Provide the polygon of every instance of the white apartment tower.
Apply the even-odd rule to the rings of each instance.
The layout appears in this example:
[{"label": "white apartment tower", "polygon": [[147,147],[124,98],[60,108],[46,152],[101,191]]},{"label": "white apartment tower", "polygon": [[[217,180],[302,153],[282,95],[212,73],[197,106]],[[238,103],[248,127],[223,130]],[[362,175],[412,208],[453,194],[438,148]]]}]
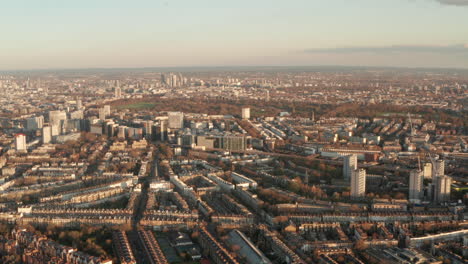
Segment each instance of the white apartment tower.
[{"label": "white apartment tower", "polygon": [[[58,134],[61,134],[62,132],[63,125],[64,125],[67,119],[67,113],[64,111],[50,111],[49,114],[49,123],[53,130],[52,134],[55,135],[55,132]],[[54,131],[55,128],[57,131]]]},{"label": "white apartment tower", "polygon": [[27,118],[26,121],[26,130],[31,131],[38,130],[36,129],[41,129],[43,126],[44,121],[44,117],[42,116],[37,116],[39,117],[35,117]]},{"label": "white apartment tower", "polygon": [[184,113],[180,112],[168,112],[168,128],[173,129],[179,129],[183,128],[184,122]]},{"label": "white apartment tower", "polygon": [[450,201],[451,187],[452,180],[451,177],[443,175],[444,176],[437,176],[435,181],[434,188],[434,202],[441,203]]},{"label": "white apartment tower", "polygon": [[242,119],[250,119],[250,108],[242,108]]},{"label": "white apartment tower", "polygon": [[357,159],[357,155],[353,154],[352,155],[348,155],[343,157],[344,158],[343,163],[343,175],[344,179],[350,179],[351,177],[352,172],[357,169],[357,164],[358,166]]},{"label": "white apartment tower", "polygon": [[16,151],[27,151],[26,138],[27,137],[23,134],[17,134],[15,137],[15,147]]},{"label": "white apartment tower", "polygon": [[412,202],[419,202],[423,195],[423,172],[419,170],[413,170],[410,172],[409,185],[409,200]]},{"label": "white apartment tower", "polygon": [[50,126],[44,126],[42,129],[42,140],[43,144],[47,144],[51,142],[52,134],[52,130]]},{"label": "white apartment tower", "polygon": [[351,172],[351,198],[356,198],[363,197],[365,196],[366,186],[366,171],[363,169],[356,169]]}]

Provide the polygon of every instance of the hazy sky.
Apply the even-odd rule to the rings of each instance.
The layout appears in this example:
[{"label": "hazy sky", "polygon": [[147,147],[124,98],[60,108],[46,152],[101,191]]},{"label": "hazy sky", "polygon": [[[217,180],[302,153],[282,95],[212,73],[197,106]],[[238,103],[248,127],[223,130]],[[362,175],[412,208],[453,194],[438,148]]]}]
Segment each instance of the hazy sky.
[{"label": "hazy sky", "polygon": [[131,0],[0,0],[0,70],[30,69],[116,67],[213,66],[322,65],[459,67],[468,68],[468,0]]}]

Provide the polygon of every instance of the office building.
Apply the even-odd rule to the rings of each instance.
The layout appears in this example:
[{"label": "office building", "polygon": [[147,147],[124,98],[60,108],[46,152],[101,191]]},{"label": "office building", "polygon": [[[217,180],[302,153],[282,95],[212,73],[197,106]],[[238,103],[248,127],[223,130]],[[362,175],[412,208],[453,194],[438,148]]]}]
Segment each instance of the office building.
[{"label": "office building", "polygon": [[363,169],[356,169],[351,172],[351,197],[354,198],[364,197],[365,196],[366,186],[366,171]]},{"label": "office building", "polygon": [[90,133],[101,135],[104,133],[103,128],[103,123],[101,122],[97,122],[90,125]]},{"label": "office building", "polygon": [[250,108],[242,108],[242,119],[250,119]]},{"label": "office building", "polygon": [[42,140],[43,144],[47,144],[51,142],[52,136],[52,130],[50,126],[44,126],[42,129]]},{"label": "office building", "polygon": [[173,75],[171,76],[172,80],[172,87],[178,87],[179,85],[178,79],[177,75]]},{"label": "office building", "polygon": [[132,139],[138,139],[138,140],[143,138],[143,128],[139,128],[129,127],[126,129],[127,135],[128,137]]},{"label": "office building", "polygon": [[34,131],[38,129],[41,129],[43,126],[44,121],[44,117],[42,116],[37,116],[39,117],[35,117],[27,118],[26,121],[26,130],[30,131]]},{"label": "office building", "polygon": [[83,119],[84,117],[84,112],[81,110],[76,110],[78,111],[71,112],[70,115],[70,119]]},{"label": "office building", "polygon": [[167,83],[165,74],[161,74],[161,83],[162,85],[166,85]]},{"label": "office building", "polygon": [[179,129],[183,128],[184,122],[184,113],[180,112],[168,112],[168,128],[173,129]]},{"label": "office building", "polygon": [[412,202],[419,202],[422,197],[423,193],[423,172],[419,170],[413,170],[410,172],[409,185],[409,200]]},{"label": "office building", "polygon": [[26,139],[26,135],[22,134],[17,134],[15,137],[15,147],[16,151],[27,151]]},{"label": "office building", "polygon": [[434,188],[434,202],[439,203],[446,202],[450,201],[451,187],[452,180],[451,177],[447,176],[443,175],[445,176],[437,176],[435,181]]},{"label": "office building", "polygon": [[217,148],[219,148],[230,151],[242,151],[246,149],[247,147],[247,138],[244,136],[222,136],[224,137],[219,137],[217,138],[219,143]]},{"label": "office building", "polygon": [[117,137],[123,139],[127,138],[126,137],[127,127],[125,126],[119,126],[118,128]]},{"label": "office building", "polygon": [[170,74],[161,74],[161,84],[167,87],[169,87],[174,88],[179,87],[184,84],[185,84],[186,81],[184,77],[183,79],[183,76],[179,74],[179,75],[172,73],[168,73]]},{"label": "office building", "polygon": [[49,123],[52,127],[52,135],[54,135],[54,127],[58,128],[57,129],[57,135],[62,133],[63,131],[63,126],[65,122],[67,119],[67,113],[64,111],[50,111],[49,114]]},{"label": "office building", "polygon": [[41,116],[36,117],[37,127],[38,129],[42,129],[44,125],[44,118],[41,114]]},{"label": "office building", "polygon": [[358,166],[357,159],[357,155],[353,154],[352,155],[348,155],[343,157],[344,158],[343,163],[343,175],[344,179],[350,179],[351,177],[352,172],[357,169],[357,164]]},{"label": "office building", "polygon": [[143,123],[144,127],[144,133],[146,138],[148,139],[152,139],[153,131],[153,121],[149,120]]}]

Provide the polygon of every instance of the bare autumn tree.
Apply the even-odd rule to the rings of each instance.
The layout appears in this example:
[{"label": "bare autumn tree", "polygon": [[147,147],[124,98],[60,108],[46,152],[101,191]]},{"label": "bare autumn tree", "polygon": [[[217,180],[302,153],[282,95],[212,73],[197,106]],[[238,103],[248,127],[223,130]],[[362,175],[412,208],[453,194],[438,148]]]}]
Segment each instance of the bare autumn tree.
[{"label": "bare autumn tree", "polygon": [[367,249],[368,246],[366,244],[363,240],[359,240],[357,241],[356,241],[354,245],[354,249],[361,251]]}]

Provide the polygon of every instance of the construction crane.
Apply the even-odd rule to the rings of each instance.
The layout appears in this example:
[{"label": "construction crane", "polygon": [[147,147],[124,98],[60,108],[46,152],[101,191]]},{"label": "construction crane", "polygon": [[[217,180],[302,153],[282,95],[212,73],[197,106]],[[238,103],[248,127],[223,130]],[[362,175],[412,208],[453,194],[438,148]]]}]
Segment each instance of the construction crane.
[{"label": "construction crane", "polygon": [[436,178],[434,177],[440,176],[444,176],[442,175],[438,175],[438,165],[435,158],[433,157],[432,153],[429,152],[428,155],[430,159],[432,166],[432,175],[434,180]]},{"label": "construction crane", "polygon": [[418,171],[421,171],[421,164],[420,157],[418,154]]},{"label": "construction crane", "polygon": [[410,132],[412,137],[415,135],[412,121],[410,113],[408,111],[408,117],[410,125],[411,132]]}]

